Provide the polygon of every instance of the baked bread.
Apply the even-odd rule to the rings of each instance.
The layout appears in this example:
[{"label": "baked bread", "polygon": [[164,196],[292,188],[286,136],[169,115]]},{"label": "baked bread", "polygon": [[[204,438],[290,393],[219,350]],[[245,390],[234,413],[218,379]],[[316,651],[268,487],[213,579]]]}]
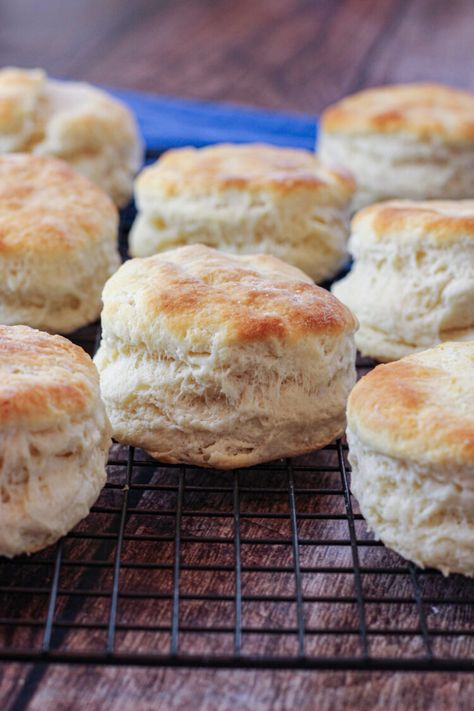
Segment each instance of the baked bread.
[{"label": "baked bread", "polygon": [[231,256],[202,245],[191,245],[150,257],[126,262],[104,287],[102,321],[102,342],[94,360],[100,373],[102,393],[117,441],[141,447],[163,462],[177,462],[224,469],[248,466],[273,459],[301,454],[325,445],[344,432],[346,398],[355,380],[354,316],[327,291],[314,285],[304,273],[269,255]]},{"label": "baked bread", "polygon": [[59,336],[54,336],[23,326],[0,326],[0,554],[9,557],[23,553],[31,553],[51,544],[66,533],[88,514],[106,481],[105,465],[110,444],[110,427],[100,395],[98,374],[90,358],[82,349]]},{"label": "baked bread", "polygon": [[117,211],[110,199],[100,188],[77,174],[65,163],[56,159],[25,154],[0,155],[0,324],[24,324],[54,332],[70,332],[96,319],[101,311],[101,293],[104,283],[120,264],[117,245],[118,217]]},{"label": "baked bread", "polygon": [[439,568],[445,575],[452,573],[474,574],[474,342],[464,343],[446,343],[387,365],[379,366],[359,381],[349,397],[347,413],[348,425],[349,458],[352,466],[352,491],[369,526],[386,545],[418,565]]},{"label": "baked bread", "polygon": [[200,149],[188,148],[169,151],[139,175],[135,187],[135,197],[139,213],[130,235],[130,251],[133,256],[143,257],[187,244],[200,243],[234,254],[266,253],[274,255],[303,270],[317,282],[333,277],[347,259],[348,207],[355,187],[352,178],[342,171],[323,167],[314,155],[304,150],[278,148],[264,145],[232,145],[222,144]]},{"label": "baked bread", "polygon": [[347,167],[357,179],[357,190],[353,205],[354,210],[378,201],[392,198],[427,199],[460,199],[472,197],[474,180],[474,94],[434,83],[416,83],[407,85],[387,86],[365,90],[348,97],[328,108],[322,114],[318,149],[322,160],[330,166],[333,162]]},{"label": "baked bread", "polygon": [[105,92],[85,83],[50,80],[42,69],[28,70],[12,68],[5,68],[0,71],[0,153],[13,152],[30,152],[41,155],[57,156],[71,164],[73,168],[103,188],[119,206],[126,204],[131,197],[133,177],[142,163],[143,145],[133,116],[126,106]]},{"label": "baked bread", "polygon": [[354,311],[361,325],[356,337],[356,344],[362,353],[381,361],[391,361],[448,340],[474,340],[474,200],[462,201],[391,201],[370,206],[359,212],[353,220],[350,246],[355,262],[351,272],[333,286],[333,293]]}]

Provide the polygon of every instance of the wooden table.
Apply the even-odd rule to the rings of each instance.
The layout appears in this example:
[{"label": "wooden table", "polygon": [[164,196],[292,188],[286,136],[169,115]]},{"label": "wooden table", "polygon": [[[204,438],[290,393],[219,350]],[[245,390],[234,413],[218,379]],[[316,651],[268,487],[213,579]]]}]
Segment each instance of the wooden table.
[{"label": "wooden table", "polygon": [[434,79],[473,89],[472,52],[474,36],[474,7],[471,0],[281,0],[87,0],[42,0],[40,11],[36,0],[4,0],[0,10],[0,62],[28,66],[40,65],[53,75],[166,94],[245,103],[279,109],[317,113],[327,104],[350,92],[377,83]]},{"label": "wooden table", "polygon": [[[473,89],[474,3],[470,0],[209,0],[41,0],[4,0],[0,8],[0,64],[43,67],[52,75],[167,94],[243,103],[315,114],[335,99],[368,85],[430,78]],[[9,711],[63,709],[133,709],[139,711],[152,708],[261,709],[333,709],[346,707],[372,709],[472,709],[472,680],[461,674],[446,674],[256,671],[224,671],[82,667],[52,667],[8,665],[0,667],[1,708]]]}]

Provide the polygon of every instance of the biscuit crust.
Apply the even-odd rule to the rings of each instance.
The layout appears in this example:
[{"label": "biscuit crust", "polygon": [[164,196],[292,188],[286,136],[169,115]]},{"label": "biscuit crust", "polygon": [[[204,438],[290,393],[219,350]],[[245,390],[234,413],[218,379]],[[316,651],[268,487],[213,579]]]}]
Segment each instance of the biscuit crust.
[{"label": "biscuit crust", "polygon": [[400,243],[435,243],[441,246],[457,243],[467,238],[474,239],[474,200],[428,200],[424,201],[392,200],[369,206],[357,212],[352,221],[352,228],[362,235],[361,239],[367,244],[388,243],[395,239]]},{"label": "biscuit crust", "polygon": [[437,136],[450,143],[464,142],[474,140],[474,93],[435,83],[414,83],[410,84],[377,87],[372,89],[367,89],[345,98],[324,110],[321,119],[323,132],[363,135],[373,133],[389,134],[394,133],[408,133],[423,139],[428,137]]},{"label": "biscuit crust", "polygon": [[202,245],[191,245],[143,259],[136,259],[126,262],[104,287],[103,323],[114,330],[126,328],[130,340],[139,342],[143,339],[150,341],[163,330],[174,337],[185,340],[189,346],[210,346],[214,340],[224,344],[259,342],[275,338],[293,340],[308,334],[329,333],[333,334],[350,333],[355,330],[357,323],[351,312],[327,291],[315,285],[303,272],[269,255],[230,256]]},{"label": "biscuit crust", "polygon": [[44,257],[65,254],[76,249],[87,248],[101,241],[105,233],[115,235],[118,228],[117,211],[109,197],[93,183],[74,172],[68,164],[54,158],[24,154],[0,155],[0,254],[5,255],[21,254],[26,249]]},{"label": "biscuit crust", "polygon": [[474,466],[474,409],[472,397],[472,386],[474,370],[474,342],[460,343],[448,342],[426,351],[406,357],[399,361],[377,367],[357,383],[348,400],[348,424],[353,433],[365,444],[385,455],[417,463],[448,466],[452,464]]},{"label": "biscuit crust", "polygon": [[28,427],[39,430],[59,424],[65,417],[84,416],[90,413],[94,395],[98,385],[98,377],[95,368],[91,367],[91,360],[84,350],[61,336],[53,336],[26,326],[0,326],[0,427]]},{"label": "biscuit crust", "polygon": [[185,191],[191,195],[207,194],[209,190],[243,190],[252,192],[264,189],[278,193],[287,193],[301,188],[324,193],[343,202],[350,198],[355,188],[354,180],[345,169],[328,169],[321,165],[315,155],[309,151],[278,148],[262,144],[220,144],[198,149],[189,147],[167,151],[155,164],[143,170],[136,181],[136,193],[139,202],[157,194],[169,197]]}]

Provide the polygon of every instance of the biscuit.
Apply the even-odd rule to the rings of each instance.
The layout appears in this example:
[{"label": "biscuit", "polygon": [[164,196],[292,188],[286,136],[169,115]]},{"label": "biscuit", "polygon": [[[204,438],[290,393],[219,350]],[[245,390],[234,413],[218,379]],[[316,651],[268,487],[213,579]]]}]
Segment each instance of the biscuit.
[{"label": "biscuit", "polygon": [[347,414],[348,424],[349,459],[352,467],[352,492],[357,497],[361,511],[376,537],[403,556],[423,567],[427,566],[440,569],[444,574],[453,573],[474,574],[474,343],[454,343],[450,342],[386,365],[379,366],[359,381],[349,397]]},{"label": "biscuit", "polygon": [[48,331],[68,333],[98,318],[101,308],[101,293],[104,283],[120,264],[117,246],[118,213],[110,199],[100,188],[77,174],[65,163],[56,159],[22,154],[0,155],[0,324],[25,324]]},{"label": "biscuit", "polygon": [[361,210],[353,219],[350,246],[355,262],[349,275],[333,286],[333,293],[354,312],[361,324],[356,337],[356,344],[362,353],[381,361],[391,361],[448,340],[474,340],[474,200],[461,201],[391,201],[374,205]]},{"label": "biscuit", "polygon": [[319,146],[320,157],[328,166],[334,161],[350,170],[356,178],[357,190],[353,204],[354,210],[378,201],[392,198],[425,199],[460,199],[472,197],[472,186],[474,182],[474,94],[438,84],[420,83],[368,89],[348,97],[328,108],[322,113]]},{"label": "biscuit", "polygon": [[34,552],[53,543],[70,530],[87,515],[105,483],[106,477],[105,466],[110,443],[110,427],[100,395],[98,374],[90,358],[82,349],[59,336],[54,336],[23,326],[0,326],[0,555],[10,556]]},{"label": "biscuit", "polygon": [[117,441],[141,447],[163,462],[177,462],[224,469],[248,466],[273,459],[306,453],[326,444],[344,432],[346,399],[355,379],[355,349],[353,335],[357,323],[349,310],[327,291],[315,286],[305,274],[269,255],[231,256],[202,245],[191,245],[147,258],[127,261],[104,287],[101,346],[94,360],[100,373],[102,393]]},{"label": "biscuit", "polygon": [[130,235],[130,251],[133,256],[143,257],[187,244],[200,243],[234,254],[270,253],[303,270],[316,281],[322,281],[335,275],[347,258],[348,208],[355,187],[352,179],[344,172],[323,167],[314,155],[304,150],[286,149],[256,144],[242,145],[222,144],[200,149],[188,148],[168,151],[153,165],[142,172],[136,181],[135,196],[139,213]]},{"label": "biscuit", "polygon": [[85,83],[50,80],[42,70],[27,70],[11,68],[5,68],[0,71],[0,153],[11,152],[30,152],[40,155],[55,156],[69,162],[74,169],[103,188],[119,206],[126,204],[131,197],[133,178],[142,163],[143,146],[134,117],[126,106],[105,92]]}]

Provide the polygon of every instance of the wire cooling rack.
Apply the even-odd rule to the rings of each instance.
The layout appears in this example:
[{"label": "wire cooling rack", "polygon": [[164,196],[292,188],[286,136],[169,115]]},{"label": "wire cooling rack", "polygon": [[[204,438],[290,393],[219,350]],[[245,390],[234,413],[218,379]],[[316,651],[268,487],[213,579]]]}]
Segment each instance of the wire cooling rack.
[{"label": "wire cooling rack", "polygon": [[[108,482],[90,516],[55,546],[32,556],[0,561],[0,660],[82,663],[192,666],[407,670],[474,670],[474,581],[456,575],[446,579],[436,572],[419,570],[382,546],[369,533],[349,489],[350,470],[345,442],[340,441],[310,455],[233,472],[220,472],[160,464],[138,449],[114,444],[108,464]],[[73,339],[92,354],[97,340],[97,326],[81,330]],[[122,219],[122,251],[133,214],[129,209]],[[366,372],[372,364],[360,360],[359,373]]]}]

